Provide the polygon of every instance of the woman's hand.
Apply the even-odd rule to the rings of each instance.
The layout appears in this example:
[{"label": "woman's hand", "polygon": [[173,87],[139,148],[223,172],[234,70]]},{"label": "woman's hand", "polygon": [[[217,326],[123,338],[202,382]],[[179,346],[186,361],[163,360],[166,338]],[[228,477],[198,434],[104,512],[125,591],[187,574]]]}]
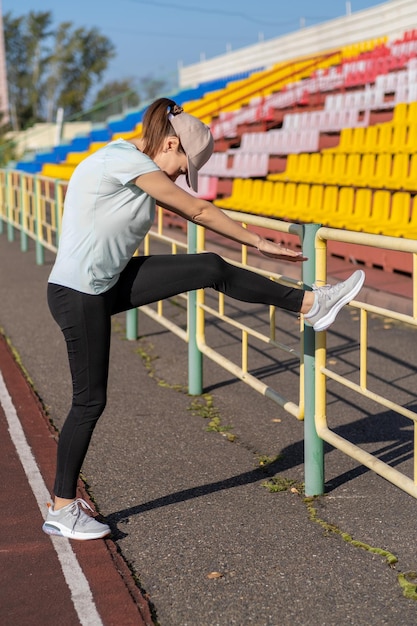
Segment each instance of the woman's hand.
[{"label": "woman's hand", "polygon": [[260,238],[257,248],[264,256],[277,259],[293,262],[307,261],[307,258],[303,256],[302,252],[296,252],[288,248],[285,248],[280,245],[266,239]]}]

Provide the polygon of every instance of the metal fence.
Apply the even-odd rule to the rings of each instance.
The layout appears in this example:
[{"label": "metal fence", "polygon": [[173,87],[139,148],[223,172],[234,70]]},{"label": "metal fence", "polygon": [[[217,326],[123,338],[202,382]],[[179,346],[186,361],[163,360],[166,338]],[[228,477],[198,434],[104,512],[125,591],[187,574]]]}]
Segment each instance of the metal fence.
[{"label": "metal fence", "polygon": [[[408,315],[389,309],[361,302],[350,303],[360,311],[360,337],[359,348],[360,352],[358,378],[356,382],[349,378],[341,376],[328,365],[326,357],[326,342],[325,333],[319,333],[316,338],[316,398],[315,421],[317,432],[320,438],[372,470],[413,496],[417,498],[417,444],[416,431],[417,413],[412,410],[393,401],[388,397],[374,391],[368,386],[368,319],[371,314],[417,327],[417,242],[413,240],[325,228],[321,228],[317,233],[316,246],[317,280],[326,279],[326,266],[327,258],[326,249],[328,240],[369,246],[382,250],[396,250],[412,254],[413,267],[412,313]],[[388,464],[333,431],[328,425],[326,399],[326,383],[329,378],[345,389],[349,389],[360,396],[365,397],[397,414],[410,419],[414,426],[414,463],[413,478],[408,477]],[[322,493],[324,487],[319,483],[316,488]],[[323,462],[322,454],[319,461]]]},{"label": "metal fence", "polygon": [[[411,254],[413,259],[413,308],[411,316],[362,302],[351,302],[360,312],[360,329],[358,381],[340,375],[329,367],[326,348],[326,333],[316,333],[300,321],[300,345],[297,349],[276,339],[275,307],[266,307],[269,321],[267,331],[260,331],[227,314],[224,304],[224,295],[219,294],[216,306],[206,302],[203,291],[190,293],[182,297],[186,303],[187,317],[185,324],[177,324],[165,311],[166,303],[160,302],[152,306],[141,307],[141,312],[149,316],[188,343],[189,394],[200,395],[203,389],[202,361],[203,355],[281,406],[285,411],[299,419],[304,419],[305,477],[305,490],[307,495],[318,495],[324,493],[324,464],[323,441],[327,442],[395,484],[413,497],[417,497],[417,465],[414,461],[414,476],[410,478],[373,455],[334,432],[328,425],[326,383],[328,379],[360,396],[365,397],[416,423],[417,413],[368,388],[368,314],[373,314],[390,318],[417,327],[417,241],[320,227],[316,224],[300,225],[247,214],[229,212],[230,217],[252,227],[277,231],[296,237],[308,261],[302,265],[302,272],[298,278],[288,277],[251,266],[247,248],[242,245],[239,259],[227,259],[236,264],[264,274],[272,280],[282,281],[293,286],[309,285],[327,280],[327,241],[333,241],[370,246],[377,249],[398,250]],[[38,176],[3,170],[0,174],[0,232],[6,231],[10,242],[19,233],[22,251],[28,250],[28,238],[35,240],[36,262],[42,265],[44,250],[56,251],[59,239],[66,183]],[[252,372],[250,366],[250,343],[251,339],[290,355],[299,361],[299,392],[297,398],[286,398],[280,388],[273,388]],[[155,242],[168,246],[172,254],[201,252],[205,250],[204,229],[189,223],[187,241],[182,235],[182,231],[169,231],[165,228],[164,211],[158,208],[156,223],[144,241],[143,254],[150,254]],[[206,324],[213,319],[220,320],[240,335],[240,359],[232,359],[221,354],[206,338]],[[126,319],[127,337],[134,340],[138,334],[138,311],[129,311]]]}]

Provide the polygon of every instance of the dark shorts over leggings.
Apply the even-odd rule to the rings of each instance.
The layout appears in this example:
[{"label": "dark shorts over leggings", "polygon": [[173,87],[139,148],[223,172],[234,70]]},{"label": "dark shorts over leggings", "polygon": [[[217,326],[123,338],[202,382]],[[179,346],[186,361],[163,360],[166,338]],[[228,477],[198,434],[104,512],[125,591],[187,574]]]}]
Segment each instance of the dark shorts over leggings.
[{"label": "dark shorts over leggings", "polygon": [[48,284],[48,302],[52,315],[60,327],[66,340],[73,385],[73,396],[72,405],[59,438],[56,479],[54,489],[55,495],[64,498],[75,498],[77,480],[95,426],[105,407],[106,401],[112,314],[121,312],[196,289],[210,287],[236,299],[248,302],[274,305],[290,311],[299,312],[301,308],[303,291],[281,285],[259,275],[229,264],[216,254],[206,253],[194,255],[160,255],[145,257],[134,257],[123,271],[116,285],[102,295],[90,295],[54,284]]}]

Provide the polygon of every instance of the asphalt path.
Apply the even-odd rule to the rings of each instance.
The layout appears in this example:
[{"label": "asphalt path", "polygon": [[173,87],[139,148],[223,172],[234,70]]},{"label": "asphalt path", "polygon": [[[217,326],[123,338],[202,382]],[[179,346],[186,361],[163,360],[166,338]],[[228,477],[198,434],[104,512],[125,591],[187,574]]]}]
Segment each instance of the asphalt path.
[{"label": "asphalt path", "polygon": [[[137,589],[148,602],[154,621],[162,626],[291,625],[414,625],[417,621],[417,600],[404,596],[398,577],[417,570],[414,536],[415,500],[335,449],[326,446],[326,495],[308,503],[303,497],[303,424],[214,364],[204,360],[204,397],[192,398],[184,391],[187,381],[187,345],[144,315],[139,315],[140,340],[131,343],[124,339],[124,315],[114,318],[108,406],[96,430],[83,470],[85,486],[96,507],[112,526],[112,544],[128,566]],[[48,254],[45,266],[35,266],[33,249],[24,254],[2,234],[0,238],[0,325],[12,344],[51,422],[59,431],[68,408],[71,392],[63,341],[45,305],[46,281],[53,258]],[[333,429],[411,476],[413,447],[412,424],[375,404],[329,384],[329,413]],[[415,407],[417,362],[414,328],[370,316],[370,385],[400,403]],[[328,335],[329,358],[339,374],[355,377],[358,360],[359,323],[356,312],[346,307]],[[267,382],[297,400],[298,368],[292,357],[255,345],[251,353],[251,368]],[[207,328],[207,339],[226,354],[236,354],[239,349],[234,335],[217,322]],[[264,307],[227,303],[230,313],[261,328],[268,324]],[[280,312],[278,338],[298,346],[298,325],[294,315]],[[40,530],[40,512],[27,521],[33,541],[48,542]],[[393,298],[369,284],[362,297],[380,303]],[[167,313],[181,323],[185,313],[180,299],[167,306]],[[285,490],[273,494],[263,484],[274,476]],[[212,417],[218,417],[226,432],[207,430]],[[46,484],[51,488],[54,459],[50,456]],[[6,544],[13,547],[19,540],[9,533]],[[40,570],[49,568],[43,559]],[[401,308],[405,301],[395,296]],[[16,559],[23,557],[16,547]]]}]

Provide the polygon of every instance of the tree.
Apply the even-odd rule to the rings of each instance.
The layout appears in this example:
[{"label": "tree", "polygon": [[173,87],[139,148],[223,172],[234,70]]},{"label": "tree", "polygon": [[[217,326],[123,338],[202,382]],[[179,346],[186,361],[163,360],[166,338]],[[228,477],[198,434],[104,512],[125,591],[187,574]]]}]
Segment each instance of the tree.
[{"label": "tree", "polygon": [[31,13],[25,17],[11,18],[10,14],[6,14],[3,20],[9,94],[13,125],[16,130],[29,126],[40,117],[40,97],[46,64],[48,59],[48,53],[44,47],[44,42],[50,35],[51,17],[49,13],[39,12],[41,13]]},{"label": "tree", "polygon": [[51,58],[51,72],[47,90],[49,95],[48,110],[53,110],[59,107],[63,107],[67,117],[81,111],[95,81],[99,81],[107,68],[109,60],[114,56],[114,48],[110,41],[95,28],[88,30],[84,28],[77,28],[71,32],[71,23],[64,23],[59,26],[56,36],[54,51]]},{"label": "tree", "polygon": [[101,79],[115,51],[112,43],[96,29],[75,28],[71,22],[62,23],[55,29],[51,29],[52,19],[52,12],[31,12],[24,16],[13,18],[9,12],[4,15],[3,19],[10,102],[14,129],[18,130],[26,128],[37,121],[53,121],[58,107],[63,107],[67,117],[81,110],[95,82]]},{"label": "tree", "polygon": [[113,81],[106,83],[97,93],[92,108],[90,119],[97,122],[106,120],[109,116],[124,113],[127,109],[139,106],[141,99],[134,86],[134,80],[127,78],[125,80]]},{"label": "tree", "polygon": [[156,79],[151,76],[147,76],[140,79],[140,91],[143,95],[145,100],[154,100],[166,87],[166,81],[161,79]]}]

